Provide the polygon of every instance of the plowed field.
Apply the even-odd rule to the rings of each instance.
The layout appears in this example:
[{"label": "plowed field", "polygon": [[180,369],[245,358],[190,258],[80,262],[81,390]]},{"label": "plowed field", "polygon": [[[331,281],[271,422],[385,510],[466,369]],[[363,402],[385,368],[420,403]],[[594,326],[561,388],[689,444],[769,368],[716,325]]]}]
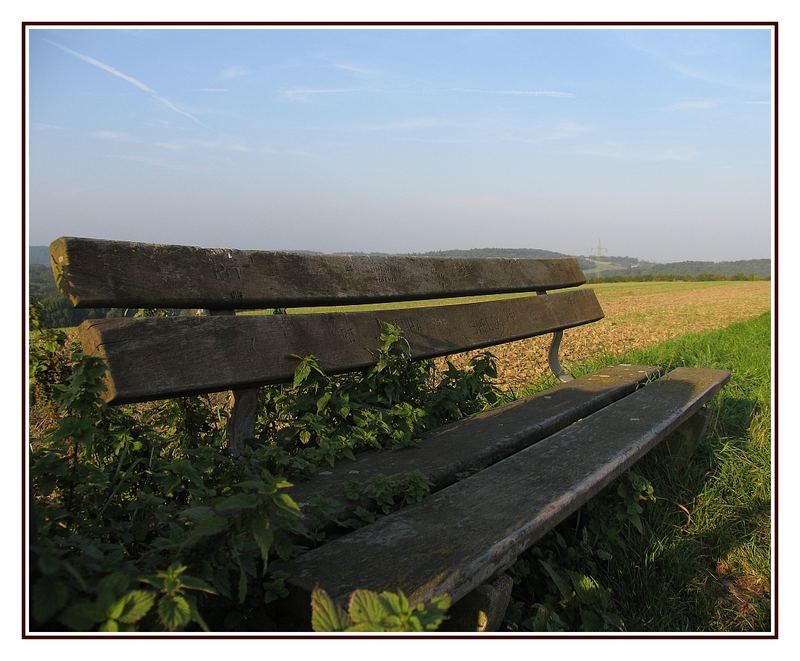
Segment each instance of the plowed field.
[{"label": "plowed field", "polygon": [[[565,331],[560,353],[562,365],[569,370],[570,364],[584,361],[599,353],[620,353],[628,349],[648,346],[686,333],[721,328],[735,321],[752,317],[769,310],[771,305],[771,289],[769,281],[753,282],[691,282],[615,283],[590,285],[595,291],[606,316],[602,321]],[[498,384],[503,389],[518,389],[548,373],[547,358],[550,335],[493,347],[491,351],[498,359]],[[471,353],[465,353],[451,358],[455,364],[462,364]]]}]

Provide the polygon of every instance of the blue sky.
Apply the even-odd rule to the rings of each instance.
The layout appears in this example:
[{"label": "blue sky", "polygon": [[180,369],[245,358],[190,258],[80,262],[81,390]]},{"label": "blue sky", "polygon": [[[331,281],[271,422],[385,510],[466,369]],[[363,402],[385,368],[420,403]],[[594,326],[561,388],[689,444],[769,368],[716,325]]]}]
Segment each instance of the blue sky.
[{"label": "blue sky", "polygon": [[609,253],[657,261],[746,259],[770,256],[771,200],[771,33],[766,29],[511,30],[377,29],[255,30],[29,30],[29,243],[43,245],[62,235],[239,248],[398,252],[494,246],[541,248],[587,255],[601,239]]}]

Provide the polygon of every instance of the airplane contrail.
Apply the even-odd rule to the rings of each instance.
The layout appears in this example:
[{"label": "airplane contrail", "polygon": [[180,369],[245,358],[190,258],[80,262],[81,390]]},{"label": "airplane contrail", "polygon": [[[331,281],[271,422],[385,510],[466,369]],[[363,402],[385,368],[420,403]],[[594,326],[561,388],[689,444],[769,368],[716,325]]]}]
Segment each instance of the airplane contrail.
[{"label": "airplane contrail", "polygon": [[49,43],[83,61],[124,80],[138,89],[148,94],[160,103],[171,110],[196,122],[202,125],[202,122],[189,112],[184,110],[168,99],[160,95],[158,92],[141,81],[120,71],[112,66],[86,55],[73,50],[63,45],[48,39],[44,39]]}]

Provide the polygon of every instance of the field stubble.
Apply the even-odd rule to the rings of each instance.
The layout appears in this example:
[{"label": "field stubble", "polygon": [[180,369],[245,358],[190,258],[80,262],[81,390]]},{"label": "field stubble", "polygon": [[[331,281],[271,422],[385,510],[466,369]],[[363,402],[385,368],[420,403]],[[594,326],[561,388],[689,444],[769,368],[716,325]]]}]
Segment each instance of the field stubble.
[{"label": "field stubble", "polygon": [[[620,354],[628,350],[646,347],[687,333],[718,329],[737,321],[754,317],[771,309],[771,283],[766,281],[751,282],[696,282],[592,284],[606,317],[598,322],[565,331],[560,353],[562,365],[569,371],[571,366],[604,354]],[[551,339],[549,335],[492,347],[490,351],[497,357],[498,385],[502,390],[518,390],[548,374],[547,353]],[[449,357],[454,364],[462,366],[475,351]]]}]

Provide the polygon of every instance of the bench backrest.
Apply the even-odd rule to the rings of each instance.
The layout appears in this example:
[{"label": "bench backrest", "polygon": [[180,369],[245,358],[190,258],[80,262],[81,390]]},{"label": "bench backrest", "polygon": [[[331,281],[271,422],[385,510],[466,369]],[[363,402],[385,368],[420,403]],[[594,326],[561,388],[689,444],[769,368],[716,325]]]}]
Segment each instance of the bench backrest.
[{"label": "bench backrest", "polygon": [[[401,327],[415,359],[430,358],[553,332],[599,320],[604,315],[592,290],[576,290],[551,296],[526,296],[468,303],[362,312],[336,312],[290,315],[229,315],[102,319],[83,322],[79,330],[84,352],[105,357],[109,368],[106,399],[114,404],[291,381],[299,356],[314,354],[327,372],[338,373],[369,367],[384,321]],[[438,258],[394,256],[348,256],[197,248],[62,237],[51,244],[50,251],[55,280],[74,307],[162,308],[207,309],[213,311],[354,304],[432,299],[521,292],[541,293],[580,285],[586,280],[575,259]]]}]

